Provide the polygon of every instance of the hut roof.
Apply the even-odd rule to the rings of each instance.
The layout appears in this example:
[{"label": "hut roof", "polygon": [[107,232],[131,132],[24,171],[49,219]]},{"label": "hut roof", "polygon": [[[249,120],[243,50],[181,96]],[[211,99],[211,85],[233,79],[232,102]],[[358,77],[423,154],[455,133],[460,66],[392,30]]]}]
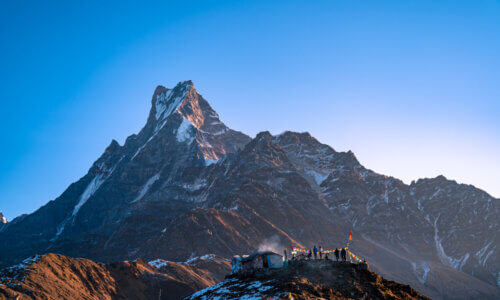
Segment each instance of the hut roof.
[{"label": "hut roof", "polygon": [[256,252],[248,256],[242,257],[242,262],[247,261],[251,261],[255,259],[257,257],[265,255],[269,255],[269,254],[273,255],[277,255],[281,257],[282,257],[281,255],[271,251],[258,251],[260,252]]}]

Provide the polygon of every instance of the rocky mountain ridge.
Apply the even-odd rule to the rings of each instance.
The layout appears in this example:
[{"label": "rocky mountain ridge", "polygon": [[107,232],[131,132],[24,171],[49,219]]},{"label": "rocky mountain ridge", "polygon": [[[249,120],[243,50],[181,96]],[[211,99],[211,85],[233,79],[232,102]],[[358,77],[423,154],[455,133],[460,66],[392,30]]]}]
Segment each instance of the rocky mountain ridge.
[{"label": "rocky mountain ridge", "polygon": [[189,295],[198,290],[212,285],[221,280],[229,268],[229,262],[214,256],[208,256],[204,258],[193,258],[187,262],[181,263],[159,260],[147,262],[141,259],[134,261],[117,262],[105,264],[97,263],[87,259],[73,258],[55,254],[39,255],[26,259],[21,263],[11,267],[0,270],[0,299],[164,299],[179,299]]},{"label": "rocky mountain ridge", "polygon": [[352,152],[338,152],[306,133],[287,132],[274,136],[267,132],[260,133],[253,139],[224,125],[205,99],[198,94],[191,81],[185,81],[170,89],[160,86],[155,90],[147,123],[139,133],[129,136],[123,146],[113,141],[84,177],[69,186],[60,197],[48,203],[32,214],[19,217],[0,228],[0,240],[5,241],[0,249],[0,264],[9,265],[37,253],[55,252],[102,261],[133,260],[139,257],[180,261],[207,253],[213,253],[228,258],[237,253],[247,253],[271,241],[281,247],[293,245],[308,247],[318,243],[327,249],[345,245],[347,233],[353,228],[354,240],[351,245],[356,254],[369,260],[376,271],[393,280],[408,283],[428,296],[443,298],[462,295],[489,297],[499,294],[500,264],[498,233],[499,200],[472,186],[458,184],[441,176],[431,179],[423,179],[408,185],[395,178],[378,174],[362,166]]}]

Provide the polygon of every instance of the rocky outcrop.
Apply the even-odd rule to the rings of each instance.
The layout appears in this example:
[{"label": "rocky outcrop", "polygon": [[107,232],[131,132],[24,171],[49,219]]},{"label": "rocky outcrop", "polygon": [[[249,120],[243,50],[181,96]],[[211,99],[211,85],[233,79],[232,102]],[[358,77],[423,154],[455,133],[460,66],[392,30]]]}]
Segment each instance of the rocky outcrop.
[{"label": "rocky outcrop", "polygon": [[291,261],[288,267],[266,271],[258,271],[249,275],[230,275],[222,282],[195,293],[185,299],[308,299],[418,299],[422,300],[429,299],[409,286],[385,279],[377,274],[354,264],[320,260],[322,261]]}]

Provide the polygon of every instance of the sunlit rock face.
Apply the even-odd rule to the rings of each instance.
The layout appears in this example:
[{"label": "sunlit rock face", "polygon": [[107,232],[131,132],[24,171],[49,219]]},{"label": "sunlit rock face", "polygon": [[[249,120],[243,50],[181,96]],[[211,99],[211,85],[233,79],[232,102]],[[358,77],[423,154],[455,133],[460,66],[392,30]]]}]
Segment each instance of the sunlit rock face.
[{"label": "sunlit rock face", "polygon": [[34,254],[54,252],[76,257],[87,257],[99,261],[133,260],[139,257],[180,261],[210,253],[229,258],[236,254],[246,253],[270,244],[281,253],[284,247],[321,245],[325,249],[343,246],[352,228],[354,240],[349,245],[357,256],[367,259],[374,270],[391,279],[409,284],[426,295],[434,298],[466,296],[470,298],[497,295],[500,275],[499,234],[499,200],[472,186],[460,184],[442,177],[419,180],[408,185],[393,177],[382,175],[364,167],[351,152],[339,152],[317,140],[308,133],[285,132],[274,136],[267,132],[260,133],[253,139],[242,133],[228,128],[190,81],[183,81],[171,89],[160,86],[154,91],[148,120],[141,131],[128,137],[122,146],[114,140],[80,180],[72,184],[57,198],[30,215],[21,216],[0,227],[0,265],[10,265]]},{"label": "sunlit rock face", "polygon": [[3,216],[2,212],[0,210],[0,224],[5,224],[7,223],[7,219]]}]

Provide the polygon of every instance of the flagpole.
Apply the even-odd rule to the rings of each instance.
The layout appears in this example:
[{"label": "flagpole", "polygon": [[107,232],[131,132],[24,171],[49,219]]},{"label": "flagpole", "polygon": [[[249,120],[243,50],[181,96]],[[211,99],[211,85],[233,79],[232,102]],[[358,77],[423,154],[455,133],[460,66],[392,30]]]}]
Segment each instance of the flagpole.
[{"label": "flagpole", "polygon": [[352,239],[352,230],[351,228],[349,235],[346,248],[350,247],[349,246],[349,243]]},{"label": "flagpole", "polygon": [[352,239],[352,230],[351,228],[349,235],[346,247],[346,255],[350,256],[349,257],[350,262],[351,260],[351,255],[349,253],[349,243]]}]

